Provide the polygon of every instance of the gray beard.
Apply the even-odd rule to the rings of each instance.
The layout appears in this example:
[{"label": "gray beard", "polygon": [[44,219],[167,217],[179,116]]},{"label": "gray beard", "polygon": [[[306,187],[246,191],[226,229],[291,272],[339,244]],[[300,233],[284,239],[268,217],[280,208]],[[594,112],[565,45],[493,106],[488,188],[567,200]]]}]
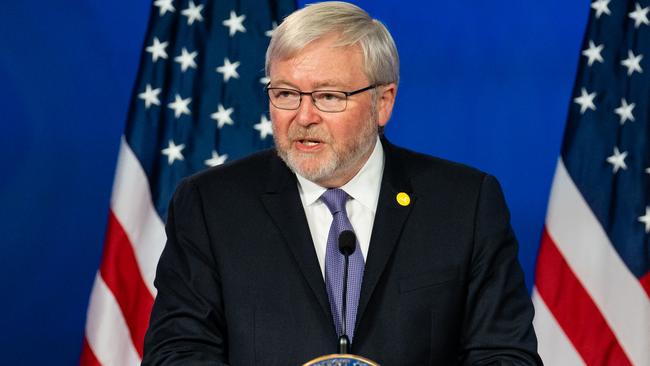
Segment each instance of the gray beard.
[{"label": "gray beard", "polygon": [[[302,169],[300,162],[307,158],[311,158],[312,154],[293,151],[289,152],[290,147],[280,146],[274,133],[277,154],[294,173],[298,174],[311,181],[317,183],[334,177],[338,174],[348,171],[350,168],[359,163],[360,159],[369,153],[374,146],[378,135],[378,127],[373,118],[365,124],[363,129],[350,144],[345,146],[345,151],[333,151],[332,157],[327,161],[314,169]],[[301,131],[289,131],[289,139],[291,142],[291,136],[310,136],[309,128],[301,128]],[[320,139],[326,141],[331,141],[327,135],[328,139]]]}]

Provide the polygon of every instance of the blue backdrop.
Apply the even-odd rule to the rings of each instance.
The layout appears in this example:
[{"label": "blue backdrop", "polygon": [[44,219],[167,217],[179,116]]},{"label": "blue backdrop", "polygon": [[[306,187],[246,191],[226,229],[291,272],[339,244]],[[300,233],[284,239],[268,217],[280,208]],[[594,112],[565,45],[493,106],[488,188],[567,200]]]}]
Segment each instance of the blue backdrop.
[{"label": "blue backdrop", "polygon": [[[0,348],[3,364],[54,364],[69,365],[77,363],[82,340],[88,298],[100,258],[118,146],[135,77],[150,8],[149,0],[113,1],[71,0],[64,2],[34,1],[6,1],[0,13],[0,150],[3,168],[0,177],[0,296]],[[353,1],[384,22],[392,32],[401,55],[402,77],[393,118],[386,131],[392,142],[420,151],[469,164],[496,175],[502,184],[513,215],[513,223],[521,245],[520,257],[529,288],[533,282],[534,263],[550,186],[559,149],[590,1],[424,1],[361,0]]]}]

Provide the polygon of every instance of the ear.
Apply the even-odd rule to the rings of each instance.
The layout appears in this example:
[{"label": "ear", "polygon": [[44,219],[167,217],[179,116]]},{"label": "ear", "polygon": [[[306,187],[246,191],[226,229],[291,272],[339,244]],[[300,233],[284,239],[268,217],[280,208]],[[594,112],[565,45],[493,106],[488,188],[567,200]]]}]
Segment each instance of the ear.
[{"label": "ear", "polygon": [[380,86],[377,89],[378,96],[377,103],[377,107],[378,117],[377,124],[382,127],[386,125],[390,118],[394,104],[397,90],[397,85],[394,83]]}]

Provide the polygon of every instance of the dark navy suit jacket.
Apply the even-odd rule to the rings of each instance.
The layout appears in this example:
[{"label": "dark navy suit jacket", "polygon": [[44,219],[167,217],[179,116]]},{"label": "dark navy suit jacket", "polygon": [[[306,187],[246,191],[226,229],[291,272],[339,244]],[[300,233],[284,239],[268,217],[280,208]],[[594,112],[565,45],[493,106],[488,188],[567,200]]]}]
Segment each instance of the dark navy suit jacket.
[{"label": "dark navy suit jacket", "polygon": [[[168,241],[159,263],[155,282],[158,292],[145,341],[144,365],[299,365],[315,357],[336,352],[336,336],[326,290],[293,173],[271,150],[194,175],[179,186],[170,205],[167,226]],[[384,366],[427,365],[540,365],[532,323],[533,310],[517,258],[517,244],[500,187],[493,177],[468,167],[397,148],[383,139],[385,166],[360,297],[353,352],[376,361]],[[404,191],[412,198],[408,207],[397,204],[396,194]]]}]

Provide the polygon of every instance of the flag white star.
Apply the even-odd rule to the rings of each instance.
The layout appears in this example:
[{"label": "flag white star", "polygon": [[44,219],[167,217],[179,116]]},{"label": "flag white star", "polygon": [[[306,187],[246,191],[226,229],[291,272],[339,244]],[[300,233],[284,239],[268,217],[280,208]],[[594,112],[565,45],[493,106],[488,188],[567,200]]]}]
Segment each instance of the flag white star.
[{"label": "flag white star", "polygon": [[171,103],[167,104],[169,108],[174,110],[174,114],[177,119],[183,114],[191,115],[191,112],[188,106],[191,102],[191,98],[182,99],[179,94],[175,94],[175,101]]},{"label": "flag white star", "polygon": [[588,65],[591,67],[595,60],[601,63],[604,61],[604,60],[601,54],[602,51],[604,47],[603,43],[597,46],[596,46],[593,41],[589,40],[589,48],[586,49],[582,51],[582,55],[586,56],[588,59]]},{"label": "flag white star", "polygon": [[171,140],[169,140],[169,142],[168,147],[162,150],[161,149],[162,154],[167,156],[168,160],[168,164],[171,165],[175,160],[179,160],[183,161],[185,159],[184,158],[181,152],[185,147],[185,145],[183,144],[177,145]]},{"label": "flag white star", "polygon": [[274,32],[278,26],[277,22],[273,21],[272,24],[272,29],[265,31],[265,35],[268,37],[272,37]]},{"label": "flag white star", "polygon": [[160,101],[157,95],[161,92],[161,88],[152,89],[151,85],[147,83],[146,88],[146,90],[138,95],[138,98],[144,100],[145,104],[145,108],[148,109],[152,104],[155,105],[159,106],[160,105]]},{"label": "flag white star", "polygon": [[627,166],[625,162],[625,158],[626,158],[628,153],[626,152],[621,153],[616,146],[615,148],[614,146],[614,152],[612,156],[610,156],[606,159],[608,163],[612,164],[613,169],[613,173],[615,173],[620,169],[626,170]]},{"label": "flag white star", "polygon": [[171,12],[175,12],[175,9],[171,2],[174,0],[156,0],[153,4],[159,8],[159,15],[161,16],[165,15],[167,11]]},{"label": "flag white star", "polygon": [[574,98],[574,102],[580,105],[580,114],[584,114],[587,109],[597,110],[593,101],[597,94],[596,92],[588,93],[584,87],[581,90],[581,96]]},{"label": "flag white star", "polygon": [[212,156],[211,158],[204,161],[205,165],[212,167],[217,166],[222,164],[227,160],[228,156],[227,154],[219,155],[214,149],[212,152]]},{"label": "flag white star", "polygon": [[169,57],[168,56],[165,50],[168,44],[168,42],[163,42],[161,43],[157,37],[154,37],[153,44],[145,49],[147,53],[148,52],[151,53],[152,57],[152,61],[155,62],[159,59],[158,58],[166,59]]},{"label": "flag white star", "polygon": [[267,119],[265,115],[262,115],[259,123],[254,125],[254,129],[259,131],[260,133],[260,139],[264,139],[269,135],[273,135],[272,126],[272,122]]},{"label": "flag white star", "polygon": [[644,55],[640,54],[635,56],[632,50],[628,50],[628,58],[622,61],[621,60],[621,65],[625,66],[628,70],[627,72],[628,76],[632,75],[635,71],[642,73],[643,71],[640,65],[640,62]]},{"label": "flag white star", "polygon": [[640,222],[644,224],[645,224],[645,233],[650,233],[650,206],[646,206],[645,211],[645,215],[639,217],[638,220]]},{"label": "flag white star", "polygon": [[638,28],[642,23],[645,25],[650,25],[650,22],[648,18],[648,13],[650,10],[650,6],[643,8],[642,9],[638,2],[635,5],[635,11],[628,14],[629,18],[634,19],[635,23],[635,28]]},{"label": "flag white star", "polygon": [[259,79],[259,80],[261,84],[266,85],[270,83],[270,78],[266,76],[263,77]]},{"label": "flag white star", "polygon": [[634,121],[636,121],[632,112],[635,107],[635,103],[629,104],[627,102],[624,98],[622,98],[620,107],[619,107],[615,109],[615,113],[619,115],[620,119],[620,125],[624,124],[627,120]]},{"label": "flag white star", "polygon": [[231,63],[229,59],[225,57],[223,66],[217,67],[216,71],[223,74],[223,78],[224,82],[228,82],[231,77],[236,79],[240,77],[236,69],[240,66],[240,62],[238,61]]},{"label": "flag white star", "polygon": [[611,13],[608,7],[610,0],[596,0],[591,4],[591,8],[595,10],[596,12],[596,18],[598,18],[604,13],[609,16]]},{"label": "flag white star", "polygon": [[236,12],[231,10],[229,19],[224,20],[222,23],[225,26],[229,28],[229,33],[230,37],[234,36],[237,31],[246,32],[246,28],[243,26],[243,22],[247,16],[243,15],[237,16]]},{"label": "flag white star", "polygon": [[188,52],[187,49],[183,46],[181,55],[178,56],[174,58],[174,62],[175,61],[181,65],[181,69],[184,73],[189,67],[193,68],[197,68],[197,65],[194,59],[198,55],[198,51]]},{"label": "flag white star", "polygon": [[189,4],[187,8],[181,11],[182,12],[180,13],[188,18],[187,23],[188,25],[192,25],[195,21],[203,21],[203,16],[202,18],[201,12],[204,7],[205,6],[201,4],[197,6],[196,6],[192,0],[190,0]]},{"label": "flag white star", "polygon": [[226,124],[231,125],[234,123],[230,115],[234,112],[234,108],[225,109],[223,105],[219,103],[218,107],[218,111],[211,114],[211,118],[217,121],[219,130]]},{"label": "flag white star", "polygon": [[648,174],[650,174],[650,167],[646,168],[645,172]]}]

